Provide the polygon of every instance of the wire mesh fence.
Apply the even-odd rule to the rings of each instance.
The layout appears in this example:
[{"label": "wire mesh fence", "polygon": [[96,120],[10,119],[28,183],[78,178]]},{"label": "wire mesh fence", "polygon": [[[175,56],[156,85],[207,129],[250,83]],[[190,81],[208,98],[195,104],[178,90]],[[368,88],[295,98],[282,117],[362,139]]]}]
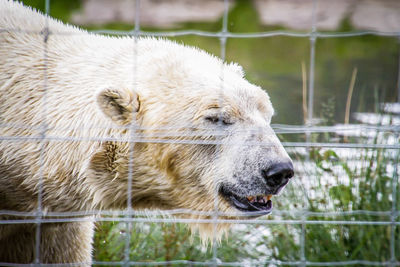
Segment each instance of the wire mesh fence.
[{"label": "wire mesh fence", "polygon": [[[114,127],[128,131],[128,137],[114,136],[93,136],[90,131],[97,126],[90,125],[72,129],[74,133],[70,135],[68,127],[56,129],[48,127],[49,108],[47,67],[50,63],[47,46],[53,35],[71,36],[85,34],[81,32],[62,32],[52,30],[46,18],[46,27],[39,33],[28,29],[0,29],[0,33],[11,32],[18,34],[40,34],[43,39],[43,60],[44,64],[42,84],[43,89],[41,123],[40,127],[0,121],[0,128],[29,130],[31,135],[1,135],[0,142],[25,143],[35,142],[40,144],[40,167],[38,171],[37,208],[29,212],[0,210],[0,225],[35,225],[35,260],[25,266],[78,266],[90,264],[102,266],[184,266],[188,265],[215,266],[357,266],[362,265],[385,266],[400,266],[400,200],[399,189],[400,125],[397,111],[389,112],[389,123],[384,123],[382,117],[374,124],[322,126],[315,124],[314,111],[315,81],[316,43],[322,38],[345,38],[357,36],[382,36],[400,39],[399,32],[362,31],[342,32],[322,32],[317,29],[317,17],[318,0],[312,0],[312,27],[308,32],[288,31],[284,30],[248,33],[236,33],[228,31],[230,1],[224,0],[224,12],[220,30],[215,32],[192,30],[154,32],[140,30],[140,0],[136,0],[134,29],[128,31],[94,30],[94,34],[107,34],[130,37],[136,46],[142,36],[169,37],[193,35],[218,39],[220,47],[220,58],[226,59],[227,39],[291,37],[308,38],[310,55],[307,82],[306,121],[305,125],[289,125],[273,124],[273,130],[280,138],[295,165],[296,176],[279,197],[279,202],[270,215],[257,218],[253,215],[224,212],[218,209],[218,188],[215,189],[214,209],[210,211],[187,209],[168,209],[163,211],[141,210],[132,205],[132,180],[134,169],[135,147],[137,143],[177,144],[194,146],[211,145],[238,146],[236,142],[228,143],[220,138],[231,134],[221,127],[210,129],[206,127],[189,133],[184,131],[193,125],[180,125],[150,128],[139,127],[133,122],[126,126]],[[123,210],[101,209],[88,209],[70,212],[45,211],[43,185],[46,178],[44,167],[44,154],[49,142],[81,144],[85,143],[122,141],[129,143],[128,167],[126,184],[127,208]],[[108,224],[110,231],[104,232],[100,229],[94,244],[106,248],[94,252],[93,262],[79,262],[48,264],[40,262],[42,224],[73,222],[94,222]],[[211,224],[213,234],[208,245],[189,234],[184,224]],[[135,83],[139,66],[137,62],[138,52],[134,48],[132,60],[131,80]],[[232,224],[232,231],[220,241],[216,233],[222,224]],[[220,96],[224,93],[224,71],[225,65],[221,64]],[[243,132],[257,134],[261,129],[248,127]],[[260,146],[259,141],[241,143],[242,146]],[[45,13],[49,15],[51,0],[45,0]],[[1,266],[24,266],[18,263],[0,262]],[[212,140],[204,139],[204,135],[212,136]],[[400,96],[400,83],[397,89]]]}]

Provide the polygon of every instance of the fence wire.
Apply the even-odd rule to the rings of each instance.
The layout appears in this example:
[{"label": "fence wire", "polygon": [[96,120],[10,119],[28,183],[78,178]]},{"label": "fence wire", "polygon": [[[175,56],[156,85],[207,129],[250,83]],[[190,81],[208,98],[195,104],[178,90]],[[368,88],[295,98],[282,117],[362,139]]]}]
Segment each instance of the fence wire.
[{"label": "fence wire", "polygon": [[[250,33],[234,33],[228,31],[230,0],[224,0],[224,9],[221,30],[217,32],[190,30],[159,32],[148,32],[140,29],[140,0],[135,0],[135,28],[129,31],[97,30],[91,32],[97,34],[109,34],[121,36],[131,36],[135,45],[141,36],[172,37],[191,35],[214,38],[220,41],[220,57],[225,61],[227,40],[231,38],[270,38],[281,36],[308,38],[310,43],[310,55],[308,89],[308,116],[305,125],[272,125],[275,133],[282,136],[300,134],[305,136],[306,142],[282,141],[284,146],[292,156],[296,167],[297,176],[302,177],[293,182],[291,192],[282,195],[292,197],[291,193],[301,191],[303,195],[297,201],[310,205],[310,200],[326,197],[326,195],[311,195],[313,185],[325,181],[329,185],[330,174],[316,171],[317,166],[303,162],[314,148],[322,156],[334,148],[338,158],[344,157],[347,164],[358,160],[360,164],[366,164],[369,155],[374,155],[375,151],[381,151],[391,162],[391,206],[386,210],[337,210],[335,206],[326,205],[324,211],[320,212],[311,211],[309,206],[301,208],[289,204],[283,207],[288,209],[275,208],[269,216],[256,219],[243,215],[225,213],[218,210],[218,196],[214,197],[214,210],[208,212],[185,209],[162,211],[139,211],[132,207],[131,185],[133,172],[134,143],[153,143],[202,145],[206,144],[225,145],[238,145],[218,139],[231,134],[221,128],[217,130],[201,129],[187,133],[184,129],[194,129],[189,124],[174,127],[140,128],[133,122],[126,128],[130,134],[128,139],[92,136],[87,132],[94,127],[75,129],[83,132],[75,135],[68,135],[70,129],[49,129],[47,124],[48,112],[47,108],[48,80],[47,70],[48,64],[47,44],[52,35],[73,35],[86,33],[66,32],[51,32],[46,18],[46,26],[40,33],[43,37],[43,58],[45,67],[43,71],[43,104],[42,125],[38,127],[0,122],[0,127],[29,129],[36,133],[28,136],[0,136],[0,141],[13,142],[41,142],[40,162],[41,162],[37,210],[30,212],[20,212],[9,210],[0,210],[0,215],[19,219],[1,219],[0,225],[27,224],[36,224],[35,261],[31,264],[19,264],[0,262],[0,266],[81,266],[89,263],[81,262],[65,264],[45,264],[40,262],[40,249],[41,225],[45,223],[79,222],[95,220],[97,222],[116,222],[124,224],[125,230],[123,236],[124,250],[122,259],[115,261],[99,261],[95,259],[92,264],[102,266],[158,266],[162,265],[195,266],[277,266],[281,265],[296,266],[400,266],[400,261],[395,251],[399,251],[400,241],[398,230],[400,226],[400,214],[398,201],[400,141],[400,124],[390,125],[361,125],[317,126],[313,122],[315,80],[316,42],[321,38],[343,38],[368,35],[394,37],[400,38],[400,32],[363,31],[345,32],[320,32],[317,27],[317,16],[318,0],[313,0],[312,13],[312,26],[310,32],[284,31],[274,31]],[[48,141],[63,142],[99,142],[122,141],[130,143],[127,201],[127,209],[122,211],[100,210],[69,212],[44,212],[42,205],[44,172],[43,168],[45,145]],[[208,260],[166,260],[146,259],[142,261],[131,261],[131,233],[135,223],[139,224],[160,223],[172,224],[183,223],[213,224],[212,254]],[[388,227],[390,236],[389,257],[383,260],[372,260],[358,259],[331,261],[310,261],[306,251],[308,232],[316,225],[349,226],[362,227],[366,226]],[[218,225],[223,223],[261,228],[268,233],[265,227],[274,225],[288,227],[294,227],[299,248],[298,255],[293,255],[292,260],[275,260],[269,255],[258,258],[256,252],[255,257],[234,262],[219,259],[219,243],[215,235]],[[314,134],[355,132],[359,138],[350,142],[320,142],[311,140]],[[0,29],[0,33],[5,32],[12,32],[24,34],[37,34],[29,29]],[[340,178],[347,170],[332,165],[339,183],[349,183]],[[132,77],[137,77],[137,49],[134,48]],[[45,0],[45,13],[50,14],[51,0]],[[379,140],[368,138],[367,131],[374,131]],[[202,218],[179,218],[179,215],[196,215]],[[321,164],[328,164],[338,159],[333,156]],[[257,146],[259,142],[247,142],[240,145]],[[224,95],[223,77],[219,94]],[[249,129],[243,131],[258,133],[259,129]],[[354,187],[360,190],[361,186],[354,183]],[[204,140],[205,135],[213,138]],[[220,65],[222,76],[224,66]],[[359,194],[363,191],[353,191]]]}]

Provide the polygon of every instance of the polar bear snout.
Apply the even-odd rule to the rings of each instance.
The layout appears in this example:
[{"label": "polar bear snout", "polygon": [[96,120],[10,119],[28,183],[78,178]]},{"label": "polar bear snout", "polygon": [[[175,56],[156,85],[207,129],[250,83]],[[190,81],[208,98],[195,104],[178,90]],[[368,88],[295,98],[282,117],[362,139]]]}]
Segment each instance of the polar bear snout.
[{"label": "polar bear snout", "polygon": [[279,194],[294,176],[294,167],[291,159],[273,132],[269,131],[268,134],[263,135],[264,139],[264,143],[258,146],[247,146],[246,142],[253,141],[254,135],[247,138],[239,134],[235,140],[243,140],[243,146],[232,146],[230,150],[226,151],[226,156],[232,165],[232,173],[220,182],[221,186],[219,192],[222,197],[234,211],[238,210],[242,212],[251,213],[251,216],[258,216],[270,213],[273,207],[273,196]]},{"label": "polar bear snout", "polygon": [[261,172],[262,176],[266,181],[268,187],[269,187],[272,194],[278,194],[286,185],[289,181],[294,175],[293,165],[292,162],[288,161],[286,162],[282,162],[276,163],[272,165],[268,168],[262,170]]}]

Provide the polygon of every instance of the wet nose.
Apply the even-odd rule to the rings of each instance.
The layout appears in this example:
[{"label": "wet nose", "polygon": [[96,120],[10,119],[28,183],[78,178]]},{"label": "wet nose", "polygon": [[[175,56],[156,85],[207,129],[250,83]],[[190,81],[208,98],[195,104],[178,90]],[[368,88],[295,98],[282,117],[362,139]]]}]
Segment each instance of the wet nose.
[{"label": "wet nose", "polygon": [[293,168],[293,164],[290,162],[285,162],[283,163],[276,163],[268,167],[270,168],[263,170],[262,169],[262,174],[267,183],[267,185],[271,188],[272,192],[270,193],[275,194],[277,194],[289,181],[289,179],[293,177],[294,173]]}]

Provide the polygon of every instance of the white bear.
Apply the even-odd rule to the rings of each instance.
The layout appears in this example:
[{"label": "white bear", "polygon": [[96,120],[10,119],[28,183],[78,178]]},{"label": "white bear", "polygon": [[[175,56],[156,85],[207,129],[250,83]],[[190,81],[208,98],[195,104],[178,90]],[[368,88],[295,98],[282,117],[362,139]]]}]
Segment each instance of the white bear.
[{"label": "white bear", "polygon": [[[39,204],[44,218],[50,218],[49,213],[109,209],[125,209],[130,206],[134,209],[189,209],[206,212],[216,210],[233,214],[246,212],[253,216],[269,213],[272,207],[271,197],[282,189],[293,175],[293,164],[270,126],[273,109],[266,92],[246,80],[240,65],[227,63],[201,50],[154,38],[109,37],[93,34],[62,23],[15,2],[0,0],[0,210],[23,212],[37,212]],[[89,219],[81,222],[40,223],[40,240],[36,240],[36,224],[0,224],[0,262],[31,263],[36,257],[43,263],[79,263],[90,265],[94,222]],[[210,224],[199,224],[200,233],[211,233]],[[0,215],[1,220],[21,218],[9,215]],[[36,242],[40,242],[40,251],[35,251]]]}]

